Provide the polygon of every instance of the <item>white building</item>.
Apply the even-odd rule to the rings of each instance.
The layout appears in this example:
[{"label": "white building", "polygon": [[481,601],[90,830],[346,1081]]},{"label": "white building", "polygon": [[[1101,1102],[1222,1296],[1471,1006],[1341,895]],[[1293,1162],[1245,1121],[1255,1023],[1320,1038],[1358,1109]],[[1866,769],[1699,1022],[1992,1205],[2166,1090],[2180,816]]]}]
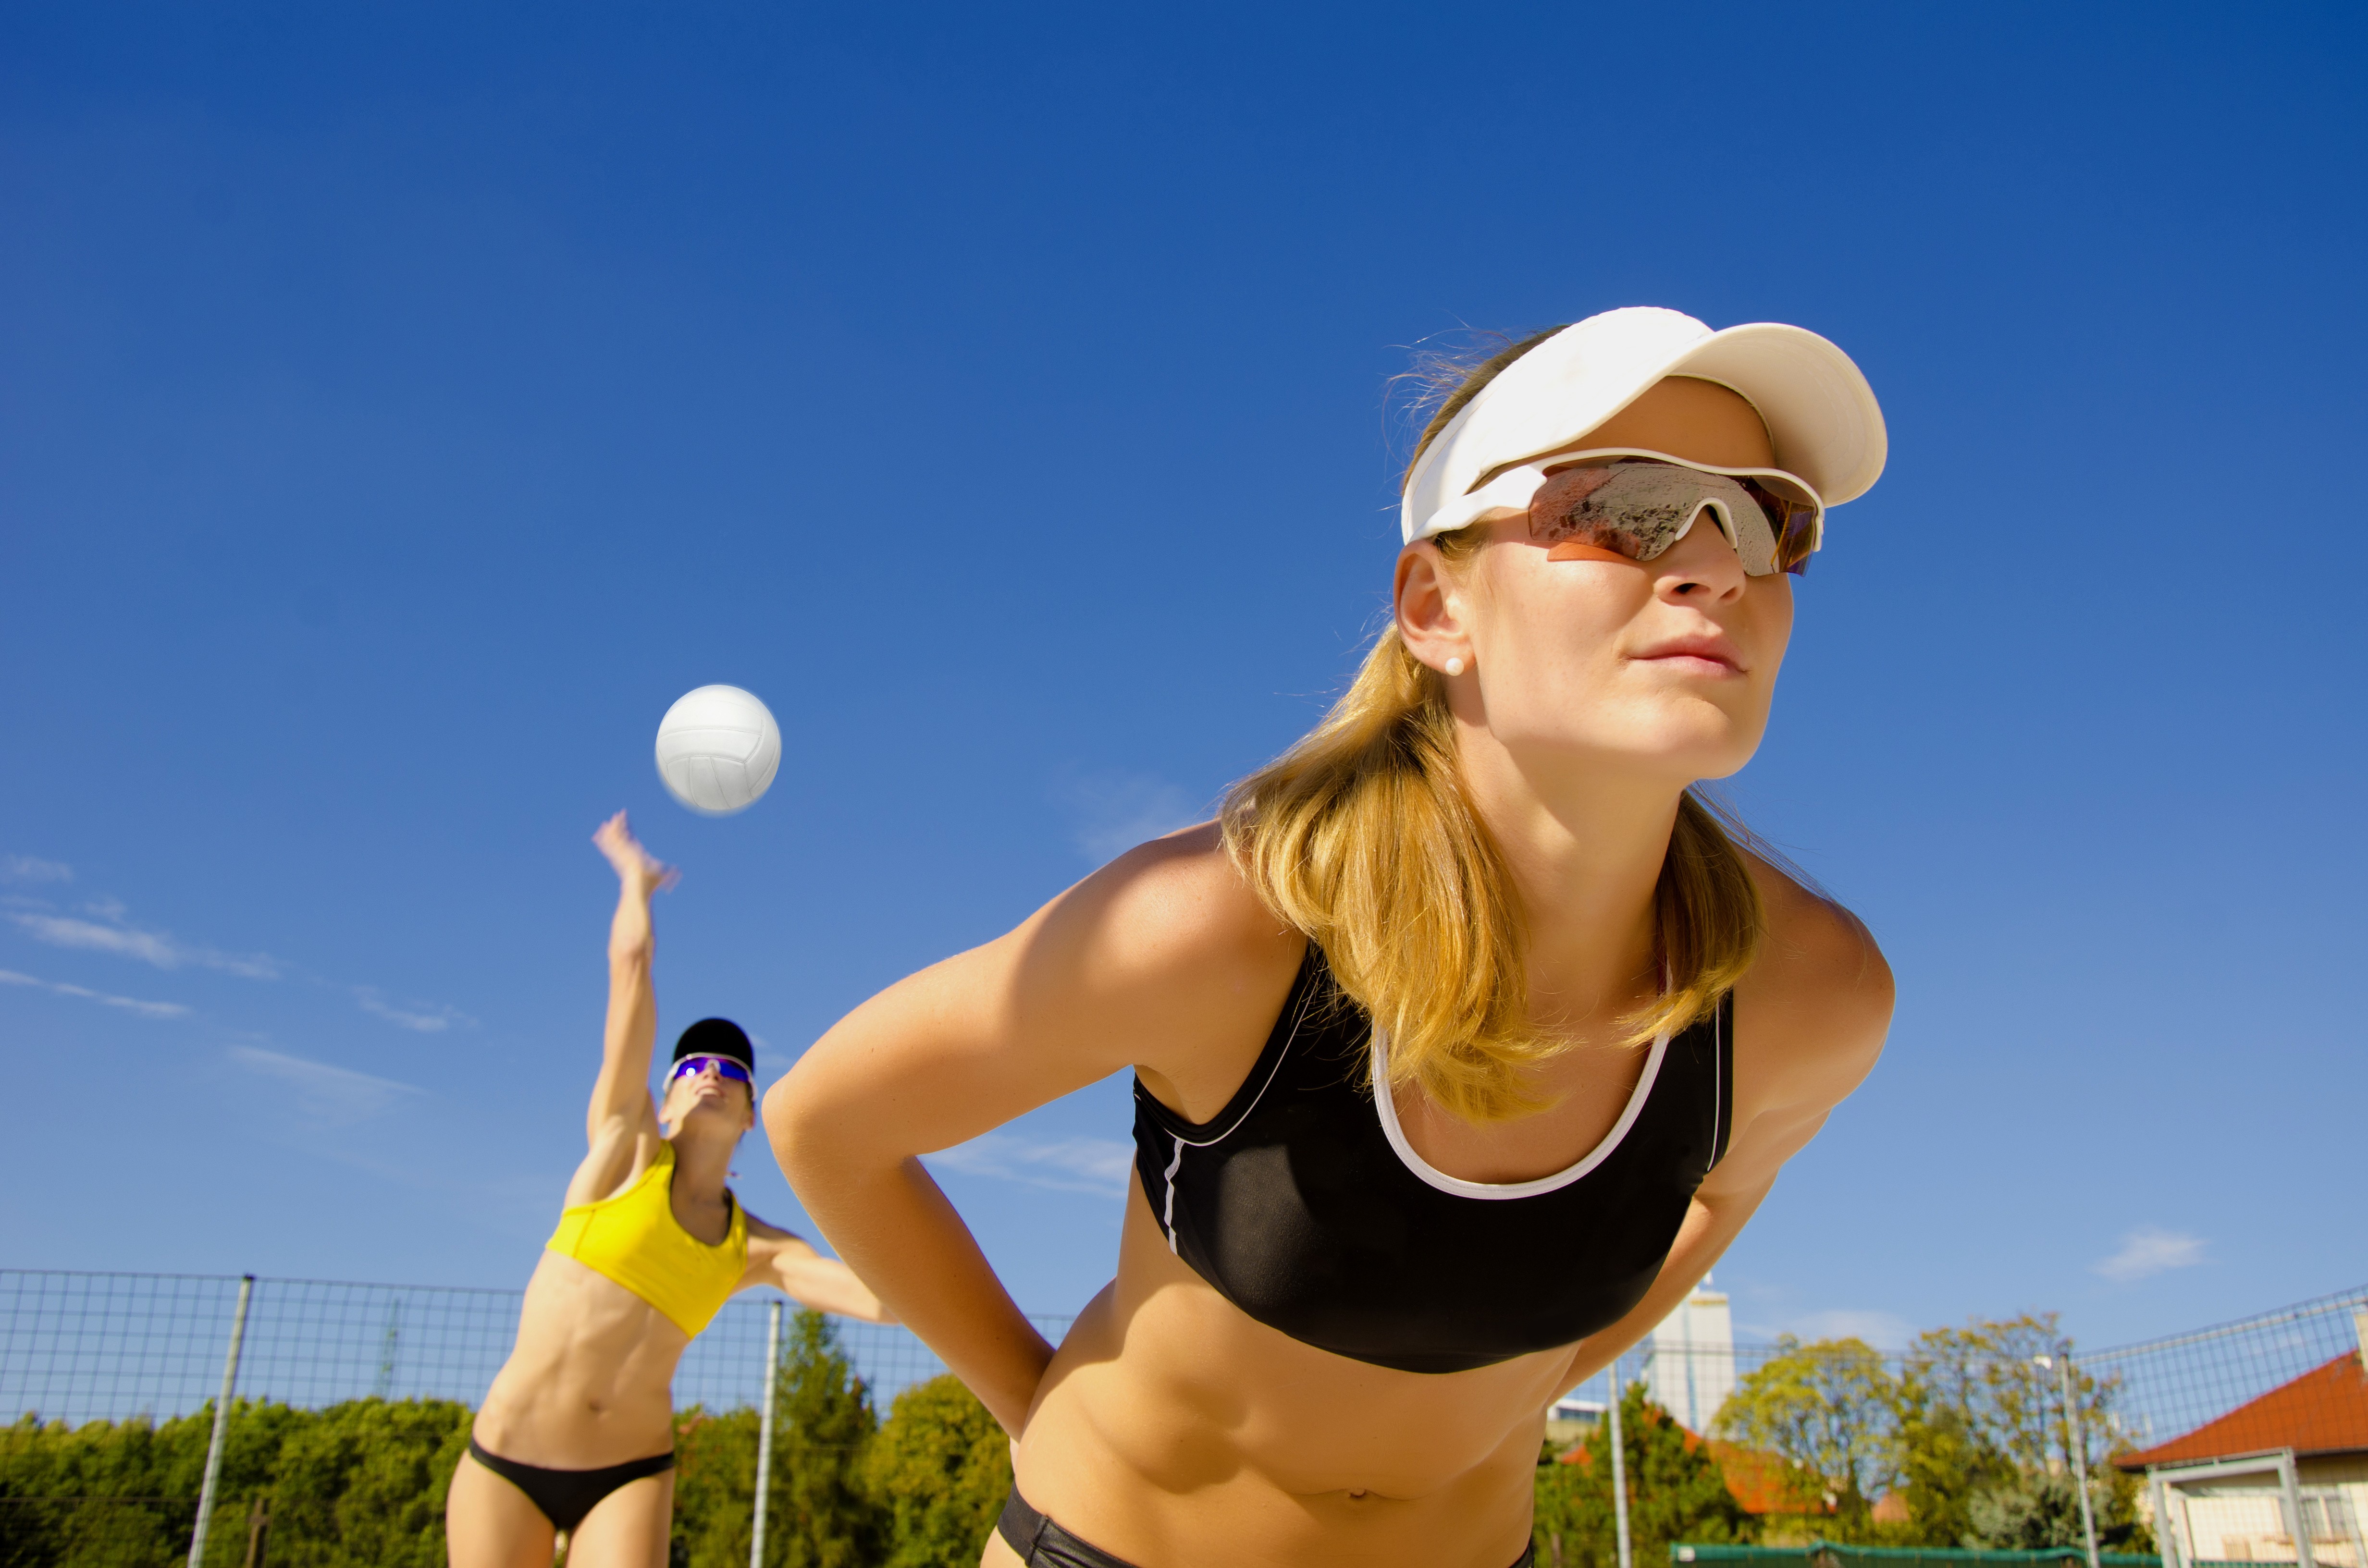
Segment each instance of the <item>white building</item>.
[{"label": "white building", "polygon": [[1736,1382],[1734,1340],[1728,1297],[1711,1289],[1707,1278],[1652,1332],[1645,1344],[1649,1397],[1682,1426],[1696,1434],[1709,1435],[1718,1409]]}]

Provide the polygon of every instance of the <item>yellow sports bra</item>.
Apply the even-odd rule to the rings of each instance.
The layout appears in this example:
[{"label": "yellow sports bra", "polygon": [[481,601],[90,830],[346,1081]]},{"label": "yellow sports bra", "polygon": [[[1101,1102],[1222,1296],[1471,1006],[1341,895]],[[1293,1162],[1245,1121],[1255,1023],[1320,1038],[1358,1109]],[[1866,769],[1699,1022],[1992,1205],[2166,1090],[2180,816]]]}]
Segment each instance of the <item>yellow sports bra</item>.
[{"label": "yellow sports bra", "polygon": [[739,1284],[746,1267],[748,1245],[746,1213],[727,1189],[732,1216],[726,1239],[712,1246],[685,1233],[673,1215],[669,1195],[675,1163],[670,1144],[661,1142],[656,1155],[633,1186],[606,1199],[565,1207],[546,1250],[575,1259],[634,1293],[692,1336],[702,1331]]}]

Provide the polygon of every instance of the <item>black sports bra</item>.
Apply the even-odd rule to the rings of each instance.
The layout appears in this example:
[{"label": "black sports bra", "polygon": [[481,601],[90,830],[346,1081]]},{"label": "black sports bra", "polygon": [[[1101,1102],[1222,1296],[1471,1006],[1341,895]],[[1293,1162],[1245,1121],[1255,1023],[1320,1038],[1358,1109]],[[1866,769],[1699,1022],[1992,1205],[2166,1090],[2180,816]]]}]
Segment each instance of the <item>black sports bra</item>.
[{"label": "black sports bra", "polygon": [[1174,1252],[1247,1314],[1304,1343],[1359,1360],[1417,1373],[1463,1370],[1577,1342],[1617,1321],[1643,1299],[1659,1271],[1701,1181],[1724,1154],[1729,1134],[1733,1000],[1729,993],[1709,1018],[1656,1043],[1622,1115],[1596,1149],[1566,1170],[1526,1183],[1480,1184],[1444,1176],[1423,1162],[1403,1137],[1391,1098],[1363,1085],[1360,1059],[1377,1049],[1368,1017],[1339,993],[1320,951],[1312,946],[1266,1047],[1230,1104],[1210,1123],[1189,1123],[1135,1082],[1136,1171]]}]

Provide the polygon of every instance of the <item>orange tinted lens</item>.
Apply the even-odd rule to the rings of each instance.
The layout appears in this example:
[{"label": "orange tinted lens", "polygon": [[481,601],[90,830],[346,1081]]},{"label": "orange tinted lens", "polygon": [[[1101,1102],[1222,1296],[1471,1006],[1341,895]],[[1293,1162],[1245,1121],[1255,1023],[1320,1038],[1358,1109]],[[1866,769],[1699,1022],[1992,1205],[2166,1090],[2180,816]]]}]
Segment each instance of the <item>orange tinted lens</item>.
[{"label": "orange tinted lens", "polygon": [[1753,476],[1740,482],[1764,510],[1775,538],[1774,562],[1778,571],[1795,575],[1804,574],[1817,540],[1817,508],[1812,502],[1779,492],[1772,486]]}]

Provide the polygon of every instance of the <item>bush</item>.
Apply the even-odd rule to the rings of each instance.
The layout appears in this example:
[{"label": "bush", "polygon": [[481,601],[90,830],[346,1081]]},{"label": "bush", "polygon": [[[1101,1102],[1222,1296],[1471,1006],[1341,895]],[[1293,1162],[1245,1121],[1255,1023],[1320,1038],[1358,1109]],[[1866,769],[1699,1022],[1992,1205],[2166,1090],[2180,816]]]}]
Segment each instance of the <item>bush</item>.
[{"label": "bush", "polygon": [[[471,1413],[452,1402],[365,1399],[312,1411],[244,1400],[233,1405],[208,1554],[209,1564],[244,1562],[249,1513],[259,1500],[268,1513],[268,1562],[284,1568],[438,1568],[445,1560],[442,1509],[445,1488],[465,1444]],[[25,1416],[0,1441],[0,1564],[9,1568],[167,1568],[187,1562],[212,1423],[211,1407],[157,1426],[142,1419],[71,1428]]]},{"label": "bush", "polygon": [[998,1424],[959,1379],[948,1374],[908,1388],[897,1397],[889,1420],[873,1439],[866,1468],[867,1486],[887,1513],[892,1549],[883,1568],[973,1568],[1012,1485],[1009,1441]]}]

